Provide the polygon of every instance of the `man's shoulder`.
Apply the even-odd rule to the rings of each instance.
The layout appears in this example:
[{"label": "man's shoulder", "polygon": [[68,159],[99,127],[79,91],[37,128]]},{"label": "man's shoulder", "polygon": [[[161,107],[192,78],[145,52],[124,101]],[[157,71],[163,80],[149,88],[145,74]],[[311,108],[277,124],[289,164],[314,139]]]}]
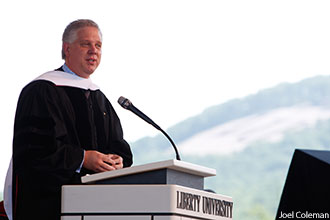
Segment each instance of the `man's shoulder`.
[{"label": "man's shoulder", "polygon": [[55,84],[49,81],[43,80],[34,80],[27,84],[22,90],[20,94],[21,97],[26,97],[31,96],[31,98],[34,97],[38,97],[53,96],[56,92],[57,94],[58,89]]},{"label": "man's shoulder", "polygon": [[53,70],[55,71],[49,71],[45,73],[42,74],[28,83],[23,89],[23,91],[26,90],[36,89],[49,88],[55,88],[55,83],[50,80],[47,80],[47,76],[50,75],[54,74],[54,72],[60,72],[57,70]]},{"label": "man's shoulder", "polygon": [[51,89],[56,88],[56,85],[50,81],[42,80],[34,80],[30,82],[23,88],[23,90],[21,91],[30,90],[47,89]]}]

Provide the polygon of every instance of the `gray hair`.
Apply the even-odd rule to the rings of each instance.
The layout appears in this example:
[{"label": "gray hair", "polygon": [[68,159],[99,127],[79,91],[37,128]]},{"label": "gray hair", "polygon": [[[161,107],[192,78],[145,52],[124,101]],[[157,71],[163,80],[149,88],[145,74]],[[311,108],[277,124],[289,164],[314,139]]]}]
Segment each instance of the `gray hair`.
[{"label": "gray hair", "polygon": [[80,28],[87,27],[94,27],[98,29],[100,36],[102,39],[102,34],[100,29],[98,25],[93,21],[88,19],[80,19],[70,23],[65,29],[63,33],[62,40],[62,59],[65,59],[66,57],[63,46],[64,43],[72,43],[76,40],[77,36],[77,32]]}]

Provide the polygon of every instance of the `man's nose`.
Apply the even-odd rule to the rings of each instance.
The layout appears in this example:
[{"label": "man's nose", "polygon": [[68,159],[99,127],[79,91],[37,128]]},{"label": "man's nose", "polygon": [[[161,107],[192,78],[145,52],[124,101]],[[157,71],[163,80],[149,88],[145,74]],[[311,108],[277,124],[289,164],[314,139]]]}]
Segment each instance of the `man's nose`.
[{"label": "man's nose", "polygon": [[90,53],[94,54],[98,52],[100,50],[96,47],[98,46],[92,45],[91,45],[88,51]]}]

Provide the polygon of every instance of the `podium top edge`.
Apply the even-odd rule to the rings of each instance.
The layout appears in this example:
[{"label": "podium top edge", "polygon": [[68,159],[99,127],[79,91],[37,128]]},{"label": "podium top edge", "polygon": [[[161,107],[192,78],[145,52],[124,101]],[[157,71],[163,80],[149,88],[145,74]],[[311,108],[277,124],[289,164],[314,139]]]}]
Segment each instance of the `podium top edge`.
[{"label": "podium top edge", "polygon": [[214,169],[198,165],[187,162],[172,159],[168,160],[140,165],[134,166],[112,171],[108,171],[84,176],[81,179],[82,183],[92,183],[96,181],[128,175],[146,172],[163,169],[170,169],[202,177],[208,177],[216,175],[216,170]]}]

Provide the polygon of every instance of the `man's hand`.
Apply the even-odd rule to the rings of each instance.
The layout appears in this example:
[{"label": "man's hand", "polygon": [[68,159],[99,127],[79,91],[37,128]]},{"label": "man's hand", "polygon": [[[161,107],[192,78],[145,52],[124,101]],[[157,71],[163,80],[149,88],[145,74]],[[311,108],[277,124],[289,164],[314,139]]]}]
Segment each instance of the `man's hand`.
[{"label": "man's hand", "polygon": [[119,155],[113,154],[104,154],[97,151],[91,150],[87,151],[85,151],[85,155],[84,160],[83,167],[87,169],[91,170],[95,172],[101,172],[114,170],[123,168],[123,159]]}]

